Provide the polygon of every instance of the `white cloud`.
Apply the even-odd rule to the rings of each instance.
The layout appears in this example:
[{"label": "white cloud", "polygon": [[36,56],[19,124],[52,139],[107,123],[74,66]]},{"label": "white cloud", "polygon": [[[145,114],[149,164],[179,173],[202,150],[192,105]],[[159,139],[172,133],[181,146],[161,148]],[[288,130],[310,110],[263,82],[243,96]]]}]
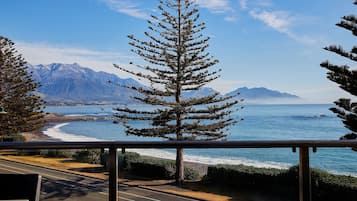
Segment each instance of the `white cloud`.
[{"label": "white cloud", "polygon": [[239,20],[235,17],[233,16],[232,16],[228,16],[224,18],[225,21],[230,22],[235,22]]},{"label": "white cloud", "polygon": [[263,21],[266,25],[280,32],[285,33],[289,31],[288,28],[291,23],[292,19],[292,18],[287,12],[281,11],[276,11],[270,12],[266,11],[262,11],[255,9],[253,10],[252,10],[248,13],[254,18]]},{"label": "white cloud", "polygon": [[22,54],[25,59],[28,63],[36,65],[39,64],[62,63],[77,63],[83,66],[88,67],[96,71],[103,71],[116,74],[122,77],[128,77],[128,74],[124,73],[113,67],[113,63],[120,65],[126,65],[121,63],[125,62],[128,63],[127,61],[134,58],[117,52],[107,51],[100,51],[87,49],[79,47],[66,46],[62,46],[43,43],[16,42],[16,48],[20,54]]},{"label": "white cloud", "polygon": [[233,11],[229,4],[229,0],[196,0],[196,3],[201,7],[205,8],[214,13],[224,13],[228,11]]},{"label": "white cloud", "polygon": [[263,7],[268,7],[272,6],[272,2],[269,0],[256,0],[255,5]]},{"label": "white cloud", "polygon": [[103,1],[107,6],[116,11],[127,15],[141,19],[148,19],[149,17],[149,15],[141,9],[140,9],[138,4],[134,3],[134,1],[132,0],[103,0]]},{"label": "white cloud", "polygon": [[275,11],[269,12],[264,10],[262,11],[258,9],[254,9],[249,12],[250,16],[265,23],[266,25],[275,30],[281,33],[285,34],[290,38],[301,43],[308,44],[315,44],[320,41],[319,40],[308,36],[301,36],[291,31],[290,27],[295,18],[291,16],[288,12],[284,11]]},{"label": "white cloud", "polygon": [[239,2],[241,9],[245,10],[245,9],[249,8],[247,6],[247,0],[239,0]]}]

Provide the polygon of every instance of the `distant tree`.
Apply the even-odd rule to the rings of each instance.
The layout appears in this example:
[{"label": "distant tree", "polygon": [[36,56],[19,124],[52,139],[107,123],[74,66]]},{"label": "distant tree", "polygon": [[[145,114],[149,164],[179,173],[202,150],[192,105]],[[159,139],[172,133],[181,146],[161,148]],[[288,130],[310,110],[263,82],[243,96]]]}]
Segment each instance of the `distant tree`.
[{"label": "distant tree", "polygon": [[42,106],[43,102],[40,97],[36,95],[35,91],[39,84],[34,82],[30,73],[27,72],[26,62],[24,60],[21,55],[18,54],[14,47],[14,43],[10,40],[4,37],[0,36],[0,104],[7,113],[0,115],[0,141],[3,136],[17,134],[21,132],[30,131],[40,128],[43,124],[43,119]]},{"label": "distant tree", "polygon": [[[332,81],[339,84],[340,88],[354,96],[357,96],[357,69],[352,69],[347,65],[342,65],[340,66],[331,64],[329,61],[324,61],[326,62],[320,63],[321,67],[328,69],[327,77]],[[352,132],[341,137],[341,139],[357,139],[357,102],[354,102],[350,99],[344,98],[335,101],[336,107],[329,109],[338,115],[337,116],[341,119],[347,129],[348,128]],[[357,46],[355,46],[349,51],[344,50],[342,46],[331,45],[333,46],[323,48],[328,51],[333,52],[353,62],[357,62]],[[349,31],[355,36],[357,36],[357,17],[353,15],[344,16],[340,22],[336,24],[336,25]],[[353,3],[357,5],[357,0]]]},{"label": "distant tree", "polygon": [[[205,96],[184,98],[183,93],[188,91],[199,90],[208,83],[218,78],[220,70],[209,72],[208,68],[213,66],[219,62],[207,53],[209,37],[204,37],[201,32],[205,29],[205,23],[199,23],[199,12],[195,3],[189,0],[160,0],[158,10],[162,17],[152,16],[148,23],[149,31],[144,33],[148,40],[139,40],[132,35],[128,36],[131,41],[129,44],[133,47],[132,51],[146,61],[149,65],[135,65],[140,71],[114,65],[121,70],[149,82],[151,86],[145,87],[123,86],[139,92],[140,96],[133,97],[142,103],[154,106],[154,110],[136,109],[125,107],[116,109],[117,121],[122,123],[126,129],[126,134],[147,137],[159,137],[164,139],[181,141],[188,140],[216,140],[227,136],[227,127],[237,122],[229,115],[233,112],[232,107],[240,101],[234,99],[237,95],[223,97],[218,93],[213,93]],[[183,149],[179,148],[176,154],[176,181],[178,185],[182,185],[184,178]],[[148,121],[148,123],[139,125],[130,120]]]}]

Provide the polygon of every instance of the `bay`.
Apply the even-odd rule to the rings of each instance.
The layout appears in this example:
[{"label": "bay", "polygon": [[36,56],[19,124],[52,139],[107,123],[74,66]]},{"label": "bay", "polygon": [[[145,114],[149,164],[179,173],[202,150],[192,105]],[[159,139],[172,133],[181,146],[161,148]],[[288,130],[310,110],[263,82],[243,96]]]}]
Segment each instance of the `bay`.
[{"label": "bay", "polygon": [[[234,118],[239,119],[245,119],[230,128],[230,133],[225,140],[337,140],[340,136],[349,132],[343,125],[341,121],[328,109],[333,106],[328,104],[318,105],[245,105],[244,109],[239,111],[234,114]],[[185,150],[185,160],[195,162],[199,162],[209,164],[245,164],[260,167],[287,168],[298,163],[298,153],[293,153],[291,149],[285,148],[279,149],[211,149]],[[51,136],[62,140],[73,141],[93,139],[102,140],[118,140],[151,141],[162,140],[155,138],[148,138],[132,136],[126,136],[124,130],[121,126],[110,121],[78,121],[57,125],[55,136]],[[319,148],[316,153],[311,153],[311,166],[323,169],[333,173],[357,176],[357,153],[348,148]],[[113,113],[114,105],[92,105],[90,106],[65,106],[47,107],[46,112],[54,112],[65,115],[77,115],[100,116],[110,117]],[[146,155],[175,159],[175,150],[133,150]],[[48,133],[54,133],[53,130],[47,130]],[[132,106],[135,107],[146,107],[144,106]]]}]

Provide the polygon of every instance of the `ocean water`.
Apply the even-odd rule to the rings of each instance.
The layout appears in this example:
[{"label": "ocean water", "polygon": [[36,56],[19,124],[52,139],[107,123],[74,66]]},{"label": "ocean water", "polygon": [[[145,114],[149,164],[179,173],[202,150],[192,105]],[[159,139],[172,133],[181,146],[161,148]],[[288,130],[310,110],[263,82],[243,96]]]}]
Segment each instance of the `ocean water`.
[{"label": "ocean water", "polygon": [[[301,139],[305,140],[309,139],[316,140],[336,140],[342,135],[349,132],[335,115],[327,109],[334,105],[245,105],[244,109],[237,112],[234,116],[238,119],[245,119],[234,126],[230,127],[230,135],[224,140],[296,140]],[[279,149],[205,149],[185,150],[185,161],[199,162],[209,164],[243,164],[261,167],[287,168],[298,163],[298,153],[293,153],[291,149],[285,148]],[[122,127],[109,121],[98,121],[94,122],[86,121],[79,121],[61,124],[48,128],[44,132],[48,135],[66,141],[125,140],[149,141],[162,140],[157,138],[147,138],[132,136],[126,136]],[[311,153],[311,166],[323,169],[333,173],[357,176],[357,153],[348,148],[319,148],[316,153]],[[106,106],[69,106],[47,107],[45,111],[68,115],[111,116],[115,106],[108,105]],[[162,150],[151,149],[153,150],[131,150],[146,155],[155,156],[164,158],[175,159],[175,151],[166,149]]]}]

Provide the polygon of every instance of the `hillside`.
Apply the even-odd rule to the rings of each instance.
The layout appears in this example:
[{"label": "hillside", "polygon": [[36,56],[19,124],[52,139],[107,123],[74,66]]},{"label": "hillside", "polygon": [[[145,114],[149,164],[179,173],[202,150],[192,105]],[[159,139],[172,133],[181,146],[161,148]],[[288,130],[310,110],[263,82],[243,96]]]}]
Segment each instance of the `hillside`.
[{"label": "hillside", "polygon": [[234,95],[232,94],[240,93],[239,99],[240,98],[246,99],[245,100],[245,102],[252,103],[269,103],[269,100],[271,103],[282,102],[288,102],[297,101],[301,100],[301,98],[295,95],[288,93],[278,91],[269,89],[263,87],[251,88],[243,87],[235,90],[226,94],[227,95]]},{"label": "hillside", "polygon": [[[108,104],[117,103],[126,104],[137,103],[131,97],[139,94],[134,91],[122,87],[118,87],[117,85],[128,86],[143,86],[138,82],[131,78],[123,79],[116,75],[104,72],[96,72],[88,68],[83,67],[75,63],[73,64],[64,64],[54,63],[47,65],[28,65],[30,72],[33,72],[33,77],[36,81],[40,82],[42,86],[39,88],[38,92],[44,96],[48,104]],[[272,100],[299,100],[298,96],[268,89],[263,87],[257,88],[251,88],[243,87],[226,94],[227,95],[236,94],[238,91],[241,95],[237,98],[241,99],[244,98],[246,103],[255,102],[266,102]],[[217,92],[214,89],[205,87],[198,91],[191,91],[183,93],[184,98],[203,96]],[[109,83],[110,81],[114,83]]]},{"label": "hillside", "polygon": [[59,64],[55,63],[53,64],[45,65],[29,66],[29,71],[33,71],[33,76],[35,80],[41,83],[41,86],[38,91],[44,95],[46,100],[49,104],[68,103],[80,103],[84,104],[103,103],[101,104],[110,103],[122,103],[124,104],[133,102],[130,96],[136,95],[134,91],[121,87],[119,87],[107,81],[111,81],[114,83],[126,86],[140,86],[140,83],[130,78],[126,79],[122,79],[115,75],[103,72],[96,72],[88,68],[81,67],[77,64]]}]

